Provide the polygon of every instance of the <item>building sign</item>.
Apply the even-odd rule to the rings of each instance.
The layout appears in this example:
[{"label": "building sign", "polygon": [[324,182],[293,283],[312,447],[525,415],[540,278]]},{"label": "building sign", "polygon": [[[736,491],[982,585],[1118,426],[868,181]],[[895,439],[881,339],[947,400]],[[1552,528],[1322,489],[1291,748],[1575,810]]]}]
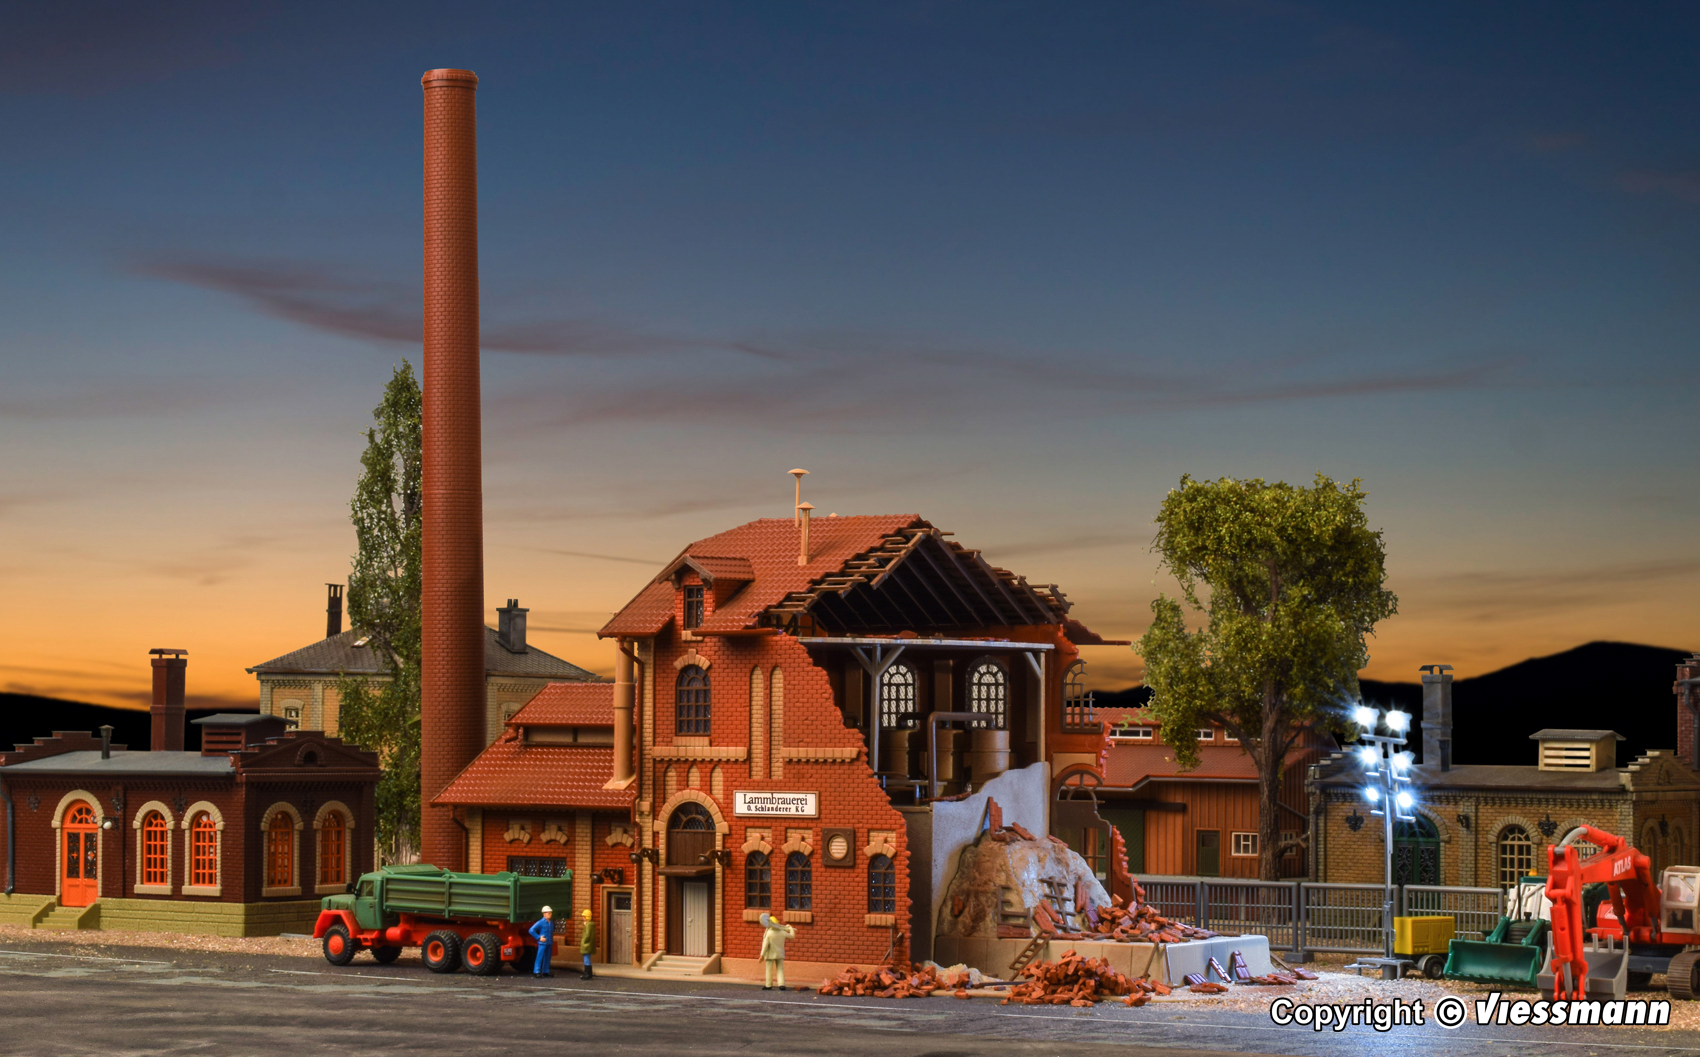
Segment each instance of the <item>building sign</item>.
[{"label": "building sign", "polygon": [[734,791],[734,816],[743,817],[818,817],[818,794],[811,792]]}]

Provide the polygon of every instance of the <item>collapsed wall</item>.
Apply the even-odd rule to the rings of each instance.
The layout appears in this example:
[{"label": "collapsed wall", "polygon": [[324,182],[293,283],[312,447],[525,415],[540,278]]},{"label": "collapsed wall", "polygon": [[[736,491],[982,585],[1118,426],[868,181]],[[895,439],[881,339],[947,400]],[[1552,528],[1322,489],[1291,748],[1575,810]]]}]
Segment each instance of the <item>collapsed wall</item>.
[{"label": "collapsed wall", "polygon": [[948,887],[937,930],[938,937],[967,938],[1028,938],[1033,934],[1029,922],[1038,924],[1041,932],[1084,930],[1088,911],[1109,906],[1111,899],[1083,858],[1054,837],[1037,838],[1023,830],[988,829],[974,844],[963,850],[957,872]]}]

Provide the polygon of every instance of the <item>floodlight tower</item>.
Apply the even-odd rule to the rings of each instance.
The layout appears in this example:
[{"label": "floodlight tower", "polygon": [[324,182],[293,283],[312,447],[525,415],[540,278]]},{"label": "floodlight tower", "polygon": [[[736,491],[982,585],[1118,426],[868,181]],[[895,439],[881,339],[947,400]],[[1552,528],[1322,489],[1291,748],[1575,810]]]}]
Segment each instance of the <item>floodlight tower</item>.
[{"label": "floodlight tower", "polygon": [[1380,968],[1384,979],[1398,979],[1405,961],[1395,955],[1395,908],[1393,874],[1393,846],[1396,821],[1415,822],[1410,772],[1414,761],[1413,753],[1405,749],[1411,716],[1400,710],[1381,711],[1367,705],[1360,704],[1353,709],[1352,720],[1360,729],[1356,754],[1364,770],[1364,796],[1371,806],[1371,815],[1383,818],[1384,848],[1383,958],[1359,959],[1355,966]]}]

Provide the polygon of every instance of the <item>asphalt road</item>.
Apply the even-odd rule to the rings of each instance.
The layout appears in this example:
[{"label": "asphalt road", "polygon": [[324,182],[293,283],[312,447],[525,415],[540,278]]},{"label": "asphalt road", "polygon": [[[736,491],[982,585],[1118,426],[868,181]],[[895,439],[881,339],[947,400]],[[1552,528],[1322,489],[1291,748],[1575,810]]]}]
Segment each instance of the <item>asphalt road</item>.
[{"label": "asphalt road", "polygon": [[1700,1055],[1700,1033],[1652,1029],[1538,1029],[1505,1027],[1405,1028],[1381,1036],[1366,1027],[1318,1034],[1307,1028],[1275,1026],[1263,1015],[1154,1004],[1135,1010],[1109,1003],[1090,1010],[1000,1006],[990,1000],[870,1000],[641,980],[580,981],[566,974],[542,981],[510,973],[490,978],[431,975],[410,959],[384,968],[362,958],[344,969],[297,958],[152,950],[94,952],[51,942],[13,942],[0,949],[0,1053],[50,1057],[62,1055],[296,1055],[435,1054],[659,1054],[677,1057],[873,1054],[908,1057],[1161,1055],[1270,1053],[1360,1057],[1366,1053],[1536,1057],[1655,1057],[1658,1053]]}]

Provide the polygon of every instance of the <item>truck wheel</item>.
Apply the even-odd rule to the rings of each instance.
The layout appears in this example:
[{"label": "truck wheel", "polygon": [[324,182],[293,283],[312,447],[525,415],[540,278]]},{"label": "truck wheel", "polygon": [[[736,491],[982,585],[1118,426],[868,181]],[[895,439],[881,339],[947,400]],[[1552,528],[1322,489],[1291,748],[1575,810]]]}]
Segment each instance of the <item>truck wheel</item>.
[{"label": "truck wheel", "polygon": [[1422,975],[1429,979],[1439,979],[1443,978],[1446,959],[1443,955],[1429,955],[1420,960],[1419,965]]},{"label": "truck wheel", "polygon": [[402,954],[402,948],[394,946],[379,946],[371,949],[374,957],[380,964],[391,964]]},{"label": "truck wheel", "polygon": [[460,966],[461,942],[460,937],[452,931],[442,930],[428,934],[422,947],[422,959],[425,965],[430,971],[438,973],[448,973],[456,971]]},{"label": "truck wheel", "polygon": [[1672,999],[1693,1000],[1700,992],[1700,950],[1687,950],[1672,957],[1666,973],[1668,991]]},{"label": "truck wheel", "polygon": [[489,933],[479,933],[466,939],[462,954],[462,960],[467,970],[474,975],[486,976],[501,972],[501,941],[496,935]]},{"label": "truck wheel", "polygon": [[359,949],[359,944],[352,940],[345,926],[338,924],[330,927],[323,938],[322,945],[324,956],[330,964],[341,966],[349,964]]}]

